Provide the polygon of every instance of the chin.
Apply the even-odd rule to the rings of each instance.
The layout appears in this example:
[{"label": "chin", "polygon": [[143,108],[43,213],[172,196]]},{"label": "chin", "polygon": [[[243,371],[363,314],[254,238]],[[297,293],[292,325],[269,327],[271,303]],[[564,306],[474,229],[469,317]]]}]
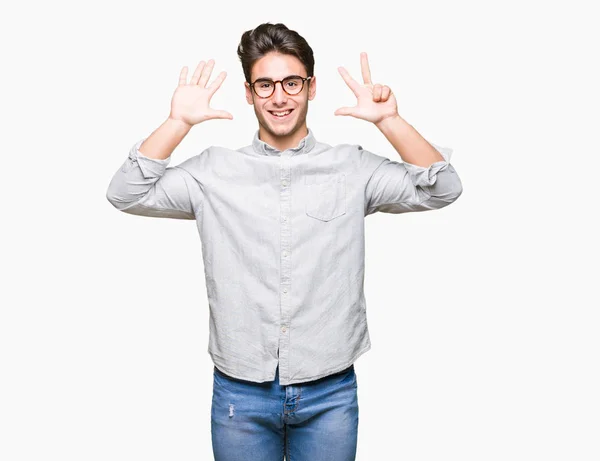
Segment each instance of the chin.
[{"label": "chin", "polygon": [[291,126],[280,126],[269,124],[268,126],[270,131],[275,135],[278,136],[287,136],[293,134],[294,132],[297,128],[295,125]]}]

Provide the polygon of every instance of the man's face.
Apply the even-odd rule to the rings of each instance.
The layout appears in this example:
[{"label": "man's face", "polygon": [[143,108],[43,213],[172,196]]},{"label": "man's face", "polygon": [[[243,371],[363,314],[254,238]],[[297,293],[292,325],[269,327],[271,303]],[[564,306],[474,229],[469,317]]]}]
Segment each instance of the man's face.
[{"label": "man's face", "polygon": [[[280,83],[276,83],[274,93],[268,98],[261,98],[252,90],[246,81],[245,85],[247,102],[254,105],[254,110],[259,123],[267,132],[276,137],[283,137],[292,135],[306,124],[306,117],[308,109],[308,101],[314,99],[316,92],[316,81],[314,76],[311,80],[305,80],[303,90],[297,95],[290,95],[285,92]],[[308,77],[307,73],[301,61],[293,56],[271,52],[254,63],[251,73],[251,81],[253,82],[260,78],[268,78],[274,81],[293,75]],[[280,112],[292,109],[291,114],[279,119],[272,111]]]}]

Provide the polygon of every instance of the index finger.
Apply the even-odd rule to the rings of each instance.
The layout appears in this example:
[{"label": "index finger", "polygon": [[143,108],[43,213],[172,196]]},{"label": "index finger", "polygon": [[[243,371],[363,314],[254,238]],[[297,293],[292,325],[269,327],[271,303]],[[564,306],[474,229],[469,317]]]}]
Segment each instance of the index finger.
[{"label": "index finger", "polygon": [[372,84],[370,71],[367,54],[366,52],[362,52],[361,55],[361,68],[363,79],[365,84]]},{"label": "index finger", "polygon": [[338,67],[338,70],[344,80],[353,92],[357,97],[359,96],[358,91],[360,85],[352,78],[344,67]]}]

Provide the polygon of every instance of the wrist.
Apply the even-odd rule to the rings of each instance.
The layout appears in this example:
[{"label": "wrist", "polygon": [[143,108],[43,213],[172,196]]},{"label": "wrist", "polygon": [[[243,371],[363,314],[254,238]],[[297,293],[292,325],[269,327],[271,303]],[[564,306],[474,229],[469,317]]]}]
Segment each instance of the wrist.
[{"label": "wrist", "polygon": [[386,117],[375,124],[378,129],[383,133],[402,130],[411,126],[400,115],[396,113],[396,114]]},{"label": "wrist", "polygon": [[174,117],[169,116],[166,122],[169,124],[175,129],[186,131],[187,131],[191,130],[192,126],[182,120],[173,118]]}]

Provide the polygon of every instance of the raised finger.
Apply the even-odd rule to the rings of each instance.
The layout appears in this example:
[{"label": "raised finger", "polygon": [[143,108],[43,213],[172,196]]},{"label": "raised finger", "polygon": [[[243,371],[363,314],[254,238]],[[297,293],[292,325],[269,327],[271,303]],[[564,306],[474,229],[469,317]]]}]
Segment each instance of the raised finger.
[{"label": "raised finger", "polygon": [[222,71],[208,87],[211,93],[211,95],[215,93],[218,88],[220,87],[226,76],[226,71]]},{"label": "raised finger", "polygon": [[178,85],[181,86],[181,85],[185,85],[187,80],[187,74],[188,70],[187,66],[184,66],[180,72],[179,81]]},{"label": "raised finger", "polygon": [[358,98],[359,95],[358,90],[360,86],[349,74],[346,70],[346,69],[342,67],[338,67],[338,70],[344,80],[349,87]]},{"label": "raised finger", "polygon": [[197,84],[202,71],[205,65],[205,60],[204,62],[203,60],[199,62],[190,81],[190,84],[193,85]]},{"label": "raised finger", "polygon": [[203,68],[198,85],[202,87],[205,87],[209,79],[213,69],[215,62],[212,58],[207,63],[205,67]]},{"label": "raised finger", "polygon": [[361,52],[361,66],[362,76],[365,84],[370,84],[372,83],[371,79],[371,75],[368,60],[367,53],[365,52]]}]

